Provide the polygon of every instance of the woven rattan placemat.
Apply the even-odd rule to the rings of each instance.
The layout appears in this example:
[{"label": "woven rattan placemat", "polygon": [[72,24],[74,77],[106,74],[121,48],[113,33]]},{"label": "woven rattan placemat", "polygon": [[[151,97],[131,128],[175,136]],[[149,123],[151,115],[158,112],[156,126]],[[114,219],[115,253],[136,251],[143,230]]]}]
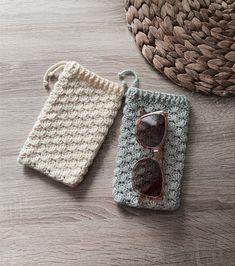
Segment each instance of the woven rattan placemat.
[{"label": "woven rattan placemat", "polygon": [[125,8],[127,21],[134,36],[137,44],[146,60],[159,71],[164,74],[175,83],[192,91],[199,92],[210,93],[222,96],[235,95],[235,0],[131,0],[126,0]]}]

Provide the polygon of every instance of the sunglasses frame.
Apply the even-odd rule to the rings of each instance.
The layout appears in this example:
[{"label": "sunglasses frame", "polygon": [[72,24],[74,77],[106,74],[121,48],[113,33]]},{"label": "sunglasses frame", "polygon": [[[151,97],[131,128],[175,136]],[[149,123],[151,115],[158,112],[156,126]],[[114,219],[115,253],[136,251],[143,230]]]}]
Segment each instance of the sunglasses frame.
[{"label": "sunglasses frame", "polygon": [[[157,196],[150,196],[142,193],[138,191],[135,187],[134,182],[136,175],[132,175],[132,187],[135,192],[142,198],[146,197],[149,198],[156,200],[162,200],[165,194],[164,188],[165,186],[165,179],[163,171],[164,150],[164,146],[168,128],[168,115],[167,113],[163,111],[159,111],[148,113],[145,112],[144,108],[141,108],[141,115],[138,119],[137,118],[135,131],[136,139],[140,146],[147,149],[152,150],[155,156],[151,157],[143,158],[137,161],[133,168],[132,172],[132,174],[139,163],[139,162],[151,159],[152,160],[156,161],[159,165],[161,171],[162,177],[162,185],[160,194]],[[155,147],[153,147],[142,144],[138,137],[138,131],[140,127],[141,120],[145,117],[153,115],[157,115],[155,114],[160,115],[159,114],[163,115],[163,116],[165,120],[165,129],[163,137],[159,145]]]}]

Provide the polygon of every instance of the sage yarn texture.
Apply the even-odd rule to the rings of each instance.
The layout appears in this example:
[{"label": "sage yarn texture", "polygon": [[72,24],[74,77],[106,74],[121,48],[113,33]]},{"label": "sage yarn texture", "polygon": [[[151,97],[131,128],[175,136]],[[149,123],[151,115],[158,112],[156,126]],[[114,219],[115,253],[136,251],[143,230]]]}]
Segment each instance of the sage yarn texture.
[{"label": "sage yarn texture", "polygon": [[219,96],[224,96],[235,95],[235,0],[126,0],[125,8],[126,12],[126,18],[130,29],[135,38],[136,43],[146,60],[154,67],[175,83],[185,88],[195,92],[202,92],[206,94],[215,94]]},{"label": "sage yarn texture", "polygon": [[62,62],[49,69],[45,76],[44,85],[49,87],[49,78],[53,77],[58,69],[63,69],[43,108],[38,118],[21,151],[18,159],[20,163],[35,169],[48,176],[71,187],[75,186],[80,183],[83,179],[94,159],[119,109],[124,92],[124,88],[118,84],[103,78],[93,73],[76,62]]},{"label": "sage yarn texture", "polygon": [[[174,210],[178,208],[180,204],[180,196],[181,184],[183,173],[186,146],[189,115],[189,103],[187,97],[143,90],[134,87],[130,87],[127,92],[120,134],[116,163],[116,167],[114,172],[113,185],[113,198],[118,203],[134,207],[149,208],[159,210]],[[140,201],[137,193],[133,190],[131,180],[133,167],[137,161],[143,158],[154,156],[151,151],[144,148],[137,143],[135,132],[136,122],[137,118],[140,117],[140,111],[143,106],[147,113],[158,111],[163,111],[168,113],[168,129],[165,142],[163,168],[165,179],[165,198],[161,201],[154,201],[147,197]]]}]

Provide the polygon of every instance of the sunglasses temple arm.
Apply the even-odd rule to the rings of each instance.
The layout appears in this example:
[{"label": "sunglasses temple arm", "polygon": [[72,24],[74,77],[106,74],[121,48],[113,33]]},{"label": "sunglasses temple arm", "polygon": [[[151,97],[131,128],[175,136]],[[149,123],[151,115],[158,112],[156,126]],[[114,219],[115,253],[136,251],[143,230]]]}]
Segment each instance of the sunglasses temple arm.
[{"label": "sunglasses temple arm", "polygon": [[143,105],[140,109],[140,115],[142,116],[146,114],[147,114],[147,113],[144,108]]}]

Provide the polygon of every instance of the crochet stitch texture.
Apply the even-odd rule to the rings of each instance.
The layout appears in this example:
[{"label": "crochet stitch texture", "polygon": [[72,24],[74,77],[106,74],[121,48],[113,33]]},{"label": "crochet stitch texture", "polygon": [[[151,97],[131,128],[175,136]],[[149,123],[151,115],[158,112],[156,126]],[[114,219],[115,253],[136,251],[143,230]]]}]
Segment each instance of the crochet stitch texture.
[{"label": "crochet stitch texture", "polygon": [[118,84],[98,76],[75,62],[69,62],[65,66],[54,88],[51,92],[39,116],[20,153],[18,160],[23,164],[35,169],[48,176],[69,186],[74,186],[81,182],[99,149],[109,129],[112,124],[120,106],[122,97],[124,92],[124,88]]},{"label": "crochet stitch texture", "polygon": [[[187,99],[183,96],[172,95],[161,93],[142,90],[131,87],[126,94],[126,100],[120,133],[116,163],[116,167],[114,172],[113,187],[113,197],[116,202],[134,207],[139,207],[156,209],[161,210],[173,210],[179,207],[180,203],[180,190],[184,164],[187,136],[187,129],[189,114],[189,104]],[[165,196],[163,200],[156,202],[147,197],[139,203],[137,193],[133,190],[131,180],[133,167],[138,160],[145,157],[152,157],[153,153],[139,145],[136,140],[135,131],[136,121],[140,114],[140,108],[144,106],[145,112],[164,111],[168,113],[168,130],[165,143],[163,168],[165,179]]]}]

